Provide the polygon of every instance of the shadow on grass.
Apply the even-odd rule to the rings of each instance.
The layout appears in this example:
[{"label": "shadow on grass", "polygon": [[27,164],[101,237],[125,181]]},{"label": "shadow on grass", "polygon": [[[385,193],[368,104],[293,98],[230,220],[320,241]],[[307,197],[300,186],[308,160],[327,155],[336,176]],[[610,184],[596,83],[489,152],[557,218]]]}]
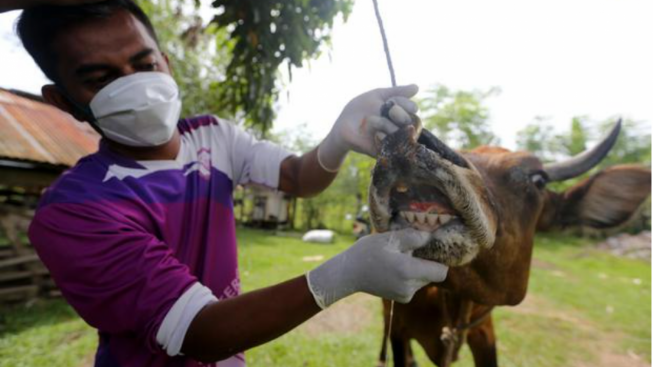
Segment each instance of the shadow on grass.
[{"label": "shadow on grass", "polygon": [[25,330],[33,328],[57,324],[74,319],[79,317],[72,308],[62,299],[52,299],[50,300],[39,300],[30,305],[23,304],[8,306],[0,306],[0,338],[13,334],[18,334]]}]

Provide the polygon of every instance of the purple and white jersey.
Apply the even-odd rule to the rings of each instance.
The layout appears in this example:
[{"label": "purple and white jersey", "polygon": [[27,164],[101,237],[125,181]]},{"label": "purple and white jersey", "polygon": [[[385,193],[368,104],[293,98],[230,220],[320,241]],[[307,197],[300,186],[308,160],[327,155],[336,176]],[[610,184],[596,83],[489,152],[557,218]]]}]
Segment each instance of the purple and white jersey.
[{"label": "purple and white jersey", "polygon": [[[112,152],[102,142],[98,152],[83,158],[55,182],[45,193],[29,230],[30,239],[66,299],[86,322],[100,331],[95,365],[104,367],[161,366],[207,366],[178,354],[184,334],[193,318],[207,303],[239,295],[240,290],[238,271],[232,192],[236,185],[252,183],[278,188],[280,163],[291,153],[271,143],[258,141],[230,123],[211,116],[180,120],[181,148],[176,160],[158,161],[135,161]],[[245,365],[244,356],[239,355],[208,366],[239,367]]]}]

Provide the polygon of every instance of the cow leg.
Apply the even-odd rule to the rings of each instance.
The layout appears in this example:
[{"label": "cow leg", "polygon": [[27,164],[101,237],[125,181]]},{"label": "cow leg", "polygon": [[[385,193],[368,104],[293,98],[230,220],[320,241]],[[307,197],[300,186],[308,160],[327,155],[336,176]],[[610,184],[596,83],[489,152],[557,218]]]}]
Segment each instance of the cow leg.
[{"label": "cow leg", "polygon": [[476,367],[497,367],[498,365],[496,349],[496,342],[491,315],[482,323],[482,324],[472,329],[470,329],[467,335],[467,341],[473,355]]},{"label": "cow leg", "polygon": [[376,367],[387,367],[387,343],[389,335],[390,313],[390,301],[386,300],[382,300],[383,308],[383,313],[384,325],[382,341],[381,350],[379,354],[379,359]]},{"label": "cow leg", "polygon": [[[392,337],[390,341],[393,353],[393,359],[394,367],[418,367],[418,365],[414,359],[412,350],[409,339],[405,339],[401,337]],[[387,364],[387,351],[386,338],[384,337],[377,367],[389,367]]]},{"label": "cow leg", "polygon": [[393,357],[394,367],[412,367],[416,366],[412,354],[412,350],[410,346],[410,340],[411,339],[397,336],[391,336],[390,341],[393,353]]},{"label": "cow leg", "polygon": [[407,359],[407,366],[410,367],[418,367],[418,365],[414,358],[414,357],[411,344],[410,341],[410,339],[408,339],[407,344],[407,355],[406,353]]}]

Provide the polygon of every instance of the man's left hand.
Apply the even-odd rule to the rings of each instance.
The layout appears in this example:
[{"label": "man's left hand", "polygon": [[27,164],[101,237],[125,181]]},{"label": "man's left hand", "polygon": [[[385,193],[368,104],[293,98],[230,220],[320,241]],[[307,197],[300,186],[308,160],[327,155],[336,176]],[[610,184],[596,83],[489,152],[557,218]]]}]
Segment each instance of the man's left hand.
[{"label": "man's left hand", "polygon": [[[375,157],[377,153],[374,140],[377,133],[390,134],[396,131],[399,127],[412,123],[411,115],[417,112],[417,105],[409,99],[419,92],[416,85],[399,86],[399,87],[376,89],[358,96],[348,103],[334,125],[328,136],[320,145],[318,149],[318,159],[320,164],[325,170],[333,172],[338,170],[348,151],[352,150]],[[393,103],[386,116],[381,115],[382,106],[387,102]]]}]

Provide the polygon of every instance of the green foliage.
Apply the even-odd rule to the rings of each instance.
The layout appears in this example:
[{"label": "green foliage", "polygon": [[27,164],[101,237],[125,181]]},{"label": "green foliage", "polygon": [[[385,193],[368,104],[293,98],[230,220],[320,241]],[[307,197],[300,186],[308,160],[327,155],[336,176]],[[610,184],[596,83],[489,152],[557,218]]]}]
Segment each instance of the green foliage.
[{"label": "green foliage", "polygon": [[220,80],[225,78],[227,62],[229,55],[228,49],[216,46],[226,41],[228,33],[213,26],[204,27],[198,9],[183,6],[186,2],[177,0],[159,0],[155,2],[139,0],[139,4],[150,18],[157,32],[161,49],[169,58],[173,74],[180,88],[183,104],[182,116],[190,116],[202,114],[213,114],[228,118],[236,117],[219,108],[217,102],[219,97],[218,92]]},{"label": "green foliage", "polygon": [[[315,197],[296,199],[297,203],[294,228],[306,230],[320,228],[327,228],[343,233],[350,233],[353,222],[348,216],[353,217],[360,213],[362,206],[367,203],[367,193],[371,178],[371,172],[375,163],[375,159],[356,153],[349,153],[333,183],[324,191]],[[268,138],[290,150],[299,154],[303,154],[316,147],[319,143],[308,131],[306,125],[301,125],[294,129],[271,134]]]},{"label": "green foliage", "polygon": [[547,122],[546,118],[537,116],[534,122],[527,125],[521,130],[517,132],[516,143],[519,150],[524,150],[532,153],[539,157],[541,160],[546,162],[554,160],[554,156],[560,151],[561,145],[557,138],[555,138],[553,126]]},{"label": "green foliage", "polygon": [[[634,163],[651,166],[651,127],[650,123],[628,119],[622,121],[622,131],[617,141],[609,154],[601,163],[598,167],[603,168],[617,164]],[[599,139],[610,131],[617,119],[615,118],[610,118],[599,123],[594,135],[596,139]]]},{"label": "green foliage", "polygon": [[[560,160],[570,157],[592,147],[612,129],[618,118],[611,118],[601,121],[591,120],[586,117],[574,117],[571,122],[569,131],[558,134],[553,134],[553,126],[546,119],[538,118],[517,133],[517,145],[519,149],[530,151],[546,161],[551,160],[546,157]],[[604,160],[600,163],[599,168],[603,168],[617,164],[637,163],[651,166],[651,141],[650,124],[630,119],[623,119],[622,128],[616,143]]]},{"label": "green foliage", "polygon": [[498,138],[492,133],[488,122],[489,110],[484,104],[486,99],[499,93],[499,89],[493,88],[486,91],[473,90],[469,91],[456,91],[442,85],[437,85],[426,92],[427,96],[419,101],[420,113],[425,129],[433,130],[438,137],[453,148],[469,149],[483,145],[498,144]]},{"label": "green foliage", "polygon": [[279,89],[276,82],[280,65],[286,64],[290,72],[293,67],[302,67],[303,61],[319,56],[320,45],[329,43],[333,21],[338,14],[346,16],[350,13],[353,1],[349,0],[285,0],[267,1],[217,0],[212,3],[215,15],[207,26],[200,16],[200,2],[195,0],[163,0],[151,1],[137,0],[151,18],[160,38],[162,50],[170,57],[175,77],[183,93],[184,115],[206,114],[210,113],[233,119],[244,118],[249,125],[264,135],[272,125],[274,117],[273,105],[277,99]]},{"label": "green foliage", "polygon": [[361,209],[367,202],[367,193],[371,177],[370,173],[375,163],[374,159],[358,154],[349,154],[342,166],[338,175],[332,185],[316,197],[298,199],[298,207],[296,221],[296,228],[305,230],[319,228],[328,228],[343,233],[351,233],[354,216],[361,214]]},{"label": "green foliage", "polygon": [[278,89],[275,83],[279,66],[285,62],[289,69],[302,66],[303,60],[315,57],[319,54],[319,46],[330,41],[330,30],[336,15],[342,14],[346,17],[351,12],[352,0],[248,0],[214,0],[213,5],[217,10],[217,14],[212,21],[219,31],[227,30],[230,39],[217,45],[229,49],[231,56],[226,72],[226,76],[218,90],[218,107],[233,114],[244,112],[249,123],[264,132],[271,126],[274,116],[272,105],[277,96]]},{"label": "green foliage", "polygon": [[566,153],[571,156],[581,153],[586,150],[586,143],[587,139],[586,132],[583,122],[583,118],[579,117],[573,117],[571,125],[571,132],[569,136],[565,145],[567,151]]}]

